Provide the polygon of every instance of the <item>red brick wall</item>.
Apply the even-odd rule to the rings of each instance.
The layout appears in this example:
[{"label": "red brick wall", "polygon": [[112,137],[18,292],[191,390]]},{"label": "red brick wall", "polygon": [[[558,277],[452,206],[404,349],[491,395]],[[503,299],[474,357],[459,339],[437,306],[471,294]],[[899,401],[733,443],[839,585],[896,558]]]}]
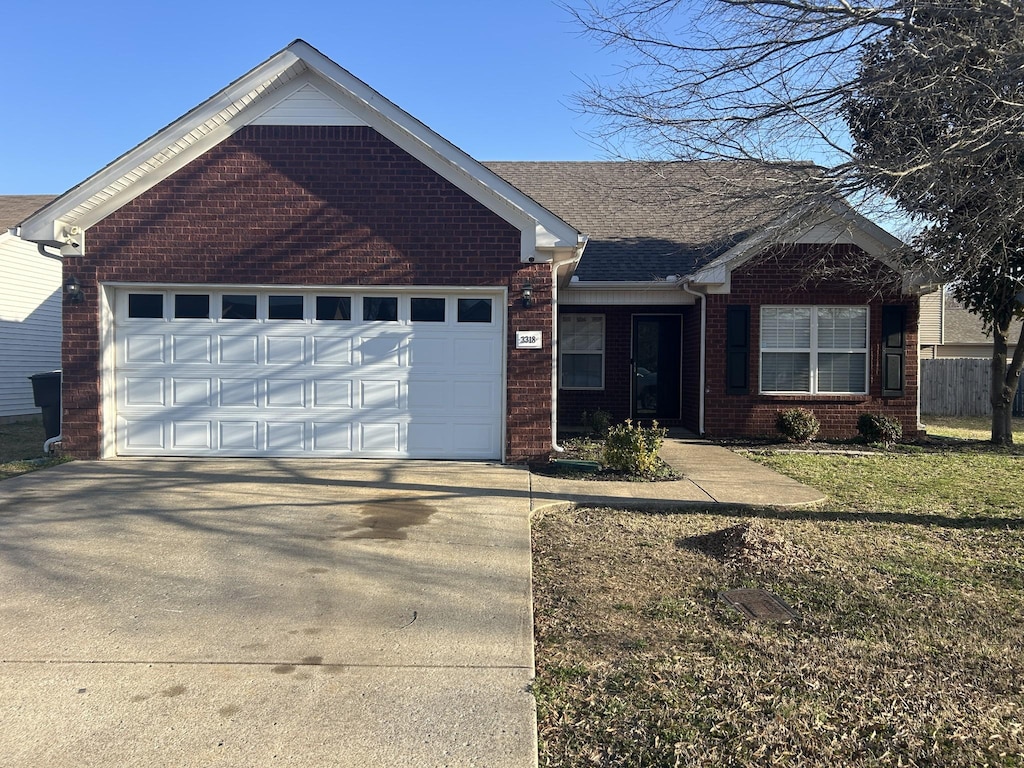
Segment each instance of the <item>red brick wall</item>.
[{"label": "red brick wall", "polygon": [[[856,436],[856,422],[860,414],[867,412],[883,414],[900,420],[906,436],[917,434],[918,342],[918,303],[916,298],[891,294],[879,298],[875,291],[854,288],[840,280],[820,281],[808,285],[809,262],[814,260],[815,250],[825,246],[803,246],[782,252],[771,253],[733,272],[730,295],[709,295],[707,316],[708,334],[705,428],[707,436],[776,436],[775,422],[778,411],[794,407],[804,407],[812,410],[820,421],[822,436],[845,438]],[[867,305],[869,309],[869,393],[865,395],[826,395],[804,396],[758,394],[759,370],[760,309],[762,305]],[[905,394],[901,397],[881,397],[881,309],[884,304],[902,304],[907,306],[905,348]],[[725,340],[726,306],[731,305],[750,305],[749,395],[730,395],[725,392]],[[836,254],[851,260],[864,260],[864,254],[852,246],[833,246]],[[878,280],[885,276],[884,268],[872,260],[870,267]]]},{"label": "red brick wall", "polygon": [[[433,285],[509,287],[508,460],[515,461],[546,453],[550,445],[550,267],[520,264],[520,232],[373,130],[366,127],[248,126],[87,230],[87,255],[65,264],[84,284],[85,301],[64,308],[64,449],[77,457],[99,456],[99,362],[98,283],[123,282],[330,285]],[[516,327],[545,330],[545,350],[513,351],[511,341]],[[535,306],[527,311],[518,305],[519,287],[528,280],[534,285]]]}]

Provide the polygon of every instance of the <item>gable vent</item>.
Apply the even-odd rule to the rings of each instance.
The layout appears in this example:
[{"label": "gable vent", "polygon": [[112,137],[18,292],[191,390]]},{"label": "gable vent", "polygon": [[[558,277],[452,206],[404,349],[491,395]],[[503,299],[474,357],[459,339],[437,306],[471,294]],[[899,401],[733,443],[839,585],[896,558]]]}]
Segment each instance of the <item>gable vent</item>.
[{"label": "gable vent", "polygon": [[362,126],[368,124],[316,88],[307,84],[302,87],[253,121],[252,125],[312,125],[335,126]]}]

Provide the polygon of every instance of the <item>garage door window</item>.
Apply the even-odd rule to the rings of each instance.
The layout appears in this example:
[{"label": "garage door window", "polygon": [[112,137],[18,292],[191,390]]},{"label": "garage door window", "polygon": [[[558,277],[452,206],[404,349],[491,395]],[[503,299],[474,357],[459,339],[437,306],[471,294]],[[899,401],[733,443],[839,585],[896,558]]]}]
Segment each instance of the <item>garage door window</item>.
[{"label": "garage door window", "polygon": [[363,298],[363,321],[397,322],[398,316],[398,301],[397,297],[372,297],[368,296]]},{"label": "garage door window", "polygon": [[268,319],[273,320],[302,320],[304,316],[303,296],[299,295],[270,295],[268,298]]},{"label": "garage door window", "polygon": [[445,298],[411,298],[410,316],[411,322],[445,322]]},{"label": "garage door window", "polygon": [[175,319],[208,319],[210,315],[210,298],[208,294],[177,294],[175,297]]},{"label": "garage door window", "polygon": [[257,315],[257,299],[256,295],[229,295],[227,294],[222,297],[222,306],[221,319],[237,319],[241,320],[250,319],[256,319]]},{"label": "garage door window", "polygon": [[347,321],[351,320],[351,298],[346,296],[344,297],[332,296],[316,296],[316,319],[319,321]]},{"label": "garage door window", "polygon": [[129,294],[128,301],[128,318],[139,318],[162,319],[164,315],[163,302],[164,298],[162,294],[134,294]]},{"label": "garage door window", "polygon": [[490,323],[492,320],[492,300],[488,298],[478,298],[468,299],[460,298],[458,301],[458,323]]}]

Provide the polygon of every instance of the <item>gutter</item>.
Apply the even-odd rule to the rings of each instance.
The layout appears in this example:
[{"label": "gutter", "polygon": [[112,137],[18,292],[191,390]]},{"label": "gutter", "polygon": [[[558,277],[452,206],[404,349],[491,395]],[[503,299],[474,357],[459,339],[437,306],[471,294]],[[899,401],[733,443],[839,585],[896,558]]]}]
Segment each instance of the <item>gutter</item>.
[{"label": "gutter", "polygon": [[699,382],[699,413],[698,426],[699,436],[703,437],[705,433],[705,398],[706,376],[706,332],[707,328],[706,295],[690,288],[690,281],[680,283],[681,289],[686,293],[700,300],[700,325]]}]

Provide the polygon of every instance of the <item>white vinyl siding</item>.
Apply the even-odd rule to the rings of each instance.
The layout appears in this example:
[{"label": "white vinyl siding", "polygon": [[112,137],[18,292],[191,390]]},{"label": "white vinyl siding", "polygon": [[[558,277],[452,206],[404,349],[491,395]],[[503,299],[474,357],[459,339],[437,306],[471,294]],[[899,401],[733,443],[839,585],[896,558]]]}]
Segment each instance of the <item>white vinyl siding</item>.
[{"label": "white vinyl siding", "polygon": [[30,375],[59,369],[61,365],[61,263],[41,256],[33,245],[5,233],[0,235],[0,358],[3,362],[0,372],[0,418],[37,415],[41,413],[34,403]]},{"label": "white vinyl siding", "polygon": [[868,389],[868,311],[866,307],[765,306],[761,310],[760,355],[760,391],[764,393],[849,394],[865,394]]},{"label": "white vinyl siding", "polygon": [[564,314],[560,319],[559,343],[560,353],[560,388],[565,389],[604,389],[605,315],[573,314]]}]

